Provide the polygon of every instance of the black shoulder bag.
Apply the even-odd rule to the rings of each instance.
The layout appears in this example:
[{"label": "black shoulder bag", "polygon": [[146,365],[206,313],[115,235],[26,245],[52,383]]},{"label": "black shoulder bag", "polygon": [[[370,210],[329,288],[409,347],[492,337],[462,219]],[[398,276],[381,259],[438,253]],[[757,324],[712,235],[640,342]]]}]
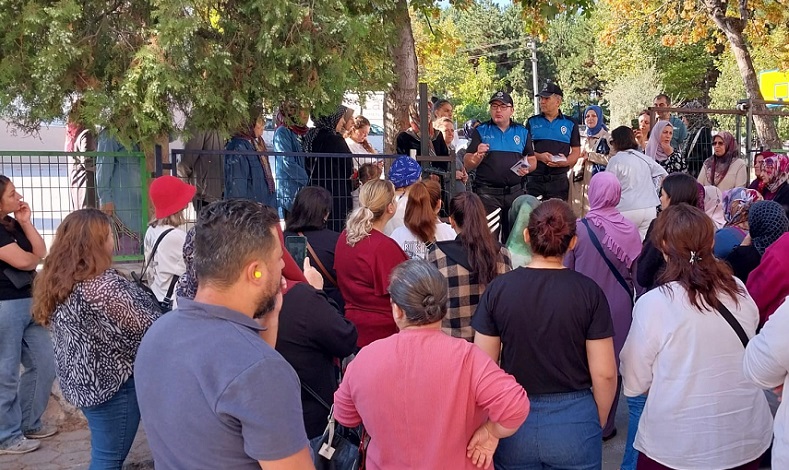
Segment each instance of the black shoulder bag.
[{"label": "black shoulder bag", "polygon": [[144,265],[140,275],[138,275],[134,272],[130,273],[135,283],[153,299],[160,307],[163,313],[169,312],[172,308],[172,298],[175,287],[179,279],[179,276],[173,276],[164,299],[160,302],[145,280],[145,275],[149,266],[155,255],[159,245],[166,235],[176,229],[172,228],[169,228],[160,235],[155,242],[151,252],[149,260]]},{"label": "black shoulder bag", "polygon": [[367,445],[369,440],[363,426],[355,428],[348,428],[336,423],[333,414],[333,407],[329,405],[309,386],[302,382],[300,386],[329,412],[327,426],[322,436],[312,439],[310,443],[316,470],[361,470],[365,468],[365,458]]},{"label": "black shoulder bag", "polygon": [[582,218],[581,221],[587,229],[590,239],[600,255],[603,259],[614,276],[619,283],[626,291],[630,299],[632,306],[634,303],[634,293],[620,273],[606,255],[600,242],[595,234],[589,226],[586,218]]}]

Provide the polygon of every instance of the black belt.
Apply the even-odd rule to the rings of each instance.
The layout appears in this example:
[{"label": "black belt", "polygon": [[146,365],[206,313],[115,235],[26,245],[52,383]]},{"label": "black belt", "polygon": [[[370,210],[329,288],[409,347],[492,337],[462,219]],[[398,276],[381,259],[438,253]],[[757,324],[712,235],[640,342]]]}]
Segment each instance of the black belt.
[{"label": "black belt", "polygon": [[519,184],[511,186],[495,187],[497,186],[479,185],[475,186],[475,192],[483,194],[496,195],[507,195],[519,191],[523,191],[524,187],[523,183],[519,183]]},{"label": "black belt", "polygon": [[526,175],[527,181],[543,182],[547,182],[556,181],[564,179],[568,179],[566,172],[561,174],[537,175],[530,174]]}]

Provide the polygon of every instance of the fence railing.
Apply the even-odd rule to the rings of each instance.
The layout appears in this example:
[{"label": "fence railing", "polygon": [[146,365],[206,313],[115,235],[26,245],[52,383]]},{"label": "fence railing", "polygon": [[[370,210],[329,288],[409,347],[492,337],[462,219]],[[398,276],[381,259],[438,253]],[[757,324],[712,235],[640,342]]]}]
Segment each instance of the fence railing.
[{"label": "fence railing", "polygon": [[[358,189],[358,183],[354,176],[355,170],[365,163],[383,162],[384,171],[388,171],[392,161],[400,155],[324,154],[285,152],[269,152],[172,149],[169,162],[165,162],[160,154],[156,154],[155,175],[171,174],[197,186],[197,193],[193,201],[194,212],[190,213],[188,218],[193,221],[203,206],[216,200],[232,197],[240,197],[256,200],[278,209],[282,218],[290,209],[298,191],[305,186],[322,186],[332,194],[333,204],[327,227],[340,232],[344,227],[347,216],[354,208],[354,194]],[[454,193],[455,162],[453,157],[433,157],[429,159],[417,157],[423,168],[423,177],[436,174],[442,186],[442,197],[445,207]],[[254,178],[263,178],[258,171],[261,166],[261,158],[267,162],[273,176],[274,192],[255,182]]]},{"label": "fence railing", "polygon": [[116,223],[116,241],[118,248],[115,257],[115,261],[137,261],[143,258],[142,240],[149,217],[147,189],[150,176],[146,168],[145,155],[139,152],[119,153],[80,152],[32,152],[0,151],[0,173],[10,178],[17,190],[31,206],[33,224],[39,230],[48,246],[52,243],[56,229],[65,217],[74,210],[87,207],[108,208],[110,203],[114,207],[113,218]]}]

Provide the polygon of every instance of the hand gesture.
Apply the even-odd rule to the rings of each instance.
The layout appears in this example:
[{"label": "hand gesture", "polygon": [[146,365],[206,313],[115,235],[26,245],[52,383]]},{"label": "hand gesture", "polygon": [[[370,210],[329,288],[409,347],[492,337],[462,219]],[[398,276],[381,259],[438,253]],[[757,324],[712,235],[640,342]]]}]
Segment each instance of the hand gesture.
[{"label": "hand gesture", "polygon": [[671,155],[674,151],[673,147],[669,144],[665,143],[661,143],[661,147],[666,155]]},{"label": "hand gesture", "polygon": [[491,423],[488,421],[477,429],[472,436],[467,447],[467,457],[471,459],[472,463],[479,468],[489,468],[492,462],[493,456],[500,440],[492,434],[488,427]]},{"label": "hand gesture", "polygon": [[14,217],[18,223],[22,224],[31,223],[31,211],[30,207],[28,203],[23,201],[19,201],[19,207],[14,213]]},{"label": "hand gesture", "polygon": [[490,147],[488,144],[480,143],[477,148],[477,153],[485,154],[486,153],[489,151]]},{"label": "hand gesture", "polygon": [[322,290],[324,286],[324,280],[322,275],[316,268],[312,267],[310,261],[309,257],[305,257],[303,265],[303,271],[306,279],[311,286],[318,290]]}]

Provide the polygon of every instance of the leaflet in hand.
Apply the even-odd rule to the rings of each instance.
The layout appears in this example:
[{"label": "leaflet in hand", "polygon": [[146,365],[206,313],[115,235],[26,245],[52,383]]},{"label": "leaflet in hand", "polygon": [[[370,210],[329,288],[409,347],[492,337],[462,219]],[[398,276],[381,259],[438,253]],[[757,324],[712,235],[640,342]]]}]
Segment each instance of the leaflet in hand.
[{"label": "leaflet in hand", "polygon": [[511,167],[511,171],[519,175],[521,171],[527,170],[531,167],[526,157],[524,157]]},{"label": "leaflet in hand", "polygon": [[551,158],[552,162],[563,162],[567,161],[567,157],[562,154],[557,154],[559,155],[552,155]]}]

